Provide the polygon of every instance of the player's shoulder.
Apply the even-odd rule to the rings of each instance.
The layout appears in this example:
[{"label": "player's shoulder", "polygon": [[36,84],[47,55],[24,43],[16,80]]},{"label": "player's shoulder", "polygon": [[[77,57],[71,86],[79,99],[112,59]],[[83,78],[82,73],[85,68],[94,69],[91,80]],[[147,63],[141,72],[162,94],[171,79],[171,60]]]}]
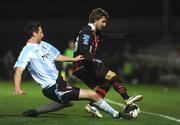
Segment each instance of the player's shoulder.
[{"label": "player's shoulder", "polygon": [[27,51],[25,52],[30,51],[34,48],[34,46],[33,48],[34,44],[31,44],[27,43],[22,49],[22,51]]},{"label": "player's shoulder", "polygon": [[54,45],[53,45],[49,42],[45,41],[41,41],[40,45],[41,44],[40,46],[45,49],[48,49],[55,48]]},{"label": "player's shoulder", "polygon": [[84,27],[80,32],[80,34],[90,34],[92,31],[92,27],[88,25]]},{"label": "player's shoulder", "polygon": [[49,45],[51,44],[45,41],[41,41],[41,43],[39,44],[44,45]]},{"label": "player's shoulder", "polygon": [[20,53],[21,56],[26,56],[30,54],[34,49],[33,45],[29,44],[26,44],[22,49]]},{"label": "player's shoulder", "polygon": [[46,41],[41,41],[40,46],[43,48],[47,48],[45,49],[50,48],[53,46],[48,42]]}]

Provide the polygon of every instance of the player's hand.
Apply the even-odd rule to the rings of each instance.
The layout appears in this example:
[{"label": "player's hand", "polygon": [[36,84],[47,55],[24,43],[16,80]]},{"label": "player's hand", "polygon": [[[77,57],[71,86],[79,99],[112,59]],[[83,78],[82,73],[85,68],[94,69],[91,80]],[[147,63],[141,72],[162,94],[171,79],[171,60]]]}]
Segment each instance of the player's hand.
[{"label": "player's hand", "polygon": [[16,90],[13,92],[13,95],[22,95],[26,94],[26,92],[20,89]]},{"label": "player's hand", "polygon": [[84,60],[84,57],[81,55],[79,55],[74,58],[76,62],[77,61]]}]

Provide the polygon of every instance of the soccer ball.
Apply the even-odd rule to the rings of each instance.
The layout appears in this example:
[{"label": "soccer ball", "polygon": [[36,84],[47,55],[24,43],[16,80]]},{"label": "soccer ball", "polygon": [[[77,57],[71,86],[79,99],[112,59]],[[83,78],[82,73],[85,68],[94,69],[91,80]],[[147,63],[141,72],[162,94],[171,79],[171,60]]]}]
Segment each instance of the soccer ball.
[{"label": "soccer ball", "polygon": [[129,105],[125,107],[123,112],[125,113],[129,113],[133,118],[137,118],[140,112],[140,107],[139,109],[138,105],[134,104],[130,105]]}]

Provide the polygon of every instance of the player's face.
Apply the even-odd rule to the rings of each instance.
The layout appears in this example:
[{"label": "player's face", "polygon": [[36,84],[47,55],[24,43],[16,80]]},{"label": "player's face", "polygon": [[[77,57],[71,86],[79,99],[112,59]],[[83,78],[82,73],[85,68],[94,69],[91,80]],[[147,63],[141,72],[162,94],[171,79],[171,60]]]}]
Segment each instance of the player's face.
[{"label": "player's face", "polygon": [[35,34],[36,40],[37,38],[38,43],[41,41],[44,36],[43,31],[41,27],[39,27],[39,31]]},{"label": "player's face", "polygon": [[103,16],[102,18],[96,21],[95,20],[94,26],[95,24],[96,29],[101,30],[107,26],[107,21],[106,17]]}]

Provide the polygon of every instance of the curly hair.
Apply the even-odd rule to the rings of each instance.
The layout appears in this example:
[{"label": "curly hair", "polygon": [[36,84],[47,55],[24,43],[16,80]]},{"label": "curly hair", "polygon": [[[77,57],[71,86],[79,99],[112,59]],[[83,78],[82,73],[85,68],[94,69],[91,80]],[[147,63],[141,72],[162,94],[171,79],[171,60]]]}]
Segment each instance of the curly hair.
[{"label": "curly hair", "polygon": [[32,21],[27,24],[26,25],[24,29],[26,37],[29,38],[32,36],[33,32],[38,32],[39,31],[39,27],[43,27],[41,26],[43,25],[38,22]]},{"label": "curly hair", "polygon": [[100,19],[104,16],[107,20],[109,19],[109,15],[107,11],[101,8],[97,8],[93,10],[92,10],[89,16],[89,21],[90,23],[94,23],[95,21]]}]

